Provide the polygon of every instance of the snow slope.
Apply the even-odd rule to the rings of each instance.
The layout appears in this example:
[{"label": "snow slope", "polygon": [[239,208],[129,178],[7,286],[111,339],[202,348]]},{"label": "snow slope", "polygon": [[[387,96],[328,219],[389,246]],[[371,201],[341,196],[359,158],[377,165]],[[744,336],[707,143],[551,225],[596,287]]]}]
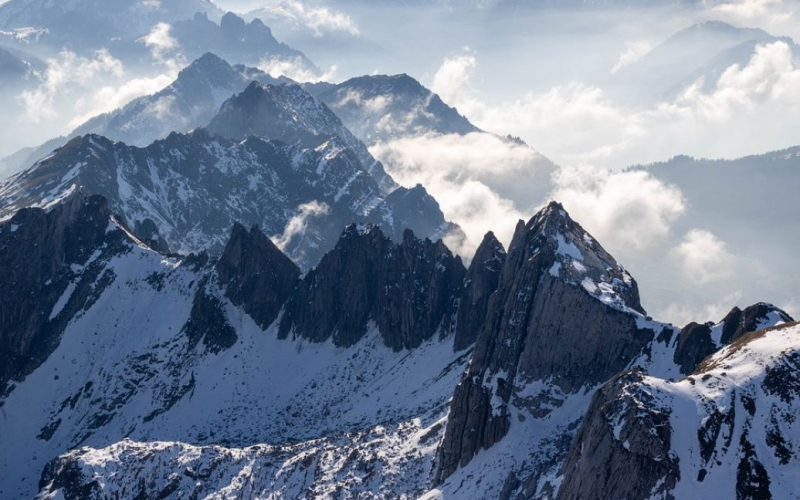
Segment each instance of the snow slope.
[{"label": "snow slope", "polygon": [[[126,247],[108,259],[95,262],[112,281],[92,303],[70,321],[53,353],[31,375],[15,383],[2,399],[3,425],[0,431],[1,496],[7,498],[32,497],[38,488],[39,472],[53,457],[72,449],[112,447],[101,455],[135,457],[123,449],[147,449],[149,458],[164,453],[164,463],[174,467],[173,458],[182,463],[187,459],[174,453],[178,448],[197,458],[194,468],[200,470],[204,461],[219,454],[234,468],[241,466],[241,457],[264,462],[287,461],[283,466],[255,473],[258,478],[273,470],[277,482],[296,462],[307,463],[307,456],[319,456],[320,468],[333,477],[349,470],[367,480],[373,463],[386,470],[362,487],[370,489],[378,482],[397,491],[418,491],[427,480],[423,475],[413,482],[399,472],[414,463],[414,470],[429,470],[445,404],[467,360],[467,352],[453,352],[452,336],[432,339],[413,351],[389,349],[374,326],[358,344],[345,350],[332,344],[278,339],[275,326],[263,330],[246,313],[231,304],[217,285],[213,267],[202,258],[165,257],[130,239]],[[217,349],[186,334],[201,289],[218,304],[224,322],[235,330],[235,343],[227,349]],[[359,460],[343,463],[330,457],[331,446],[358,448]],[[286,479],[291,488],[306,487],[308,479],[298,472]],[[126,228],[111,222],[108,230],[128,232]],[[319,479],[313,486],[322,489],[334,486]],[[218,468],[223,478],[234,472],[224,467]],[[152,478],[159,472],[148,469],[142,477]],[[107,484],[113,493],[113,466]],[[97,467],[106,459],[88,459]],[[150,459],[129,465],[148,466]],[[162,468],[170,482],[173,474]],[[163,441],[186,443],[163,445]]]}]

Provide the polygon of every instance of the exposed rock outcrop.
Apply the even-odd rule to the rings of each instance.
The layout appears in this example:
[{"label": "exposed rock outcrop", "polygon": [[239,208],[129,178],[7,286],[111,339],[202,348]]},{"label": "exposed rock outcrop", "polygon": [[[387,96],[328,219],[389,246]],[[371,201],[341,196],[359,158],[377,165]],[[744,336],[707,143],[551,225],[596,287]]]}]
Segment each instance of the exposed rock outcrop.
[{"label": "exposed rock outcrop", "polygon": [[474,343],[483,327],[492,294],[496,291],[499,284],[501,272],[506,259],[506,251],[493,233],[489,232],[485,236],[481,244],[474,255],[466,276],[458,310],[454,348],[457,351],[465,349]]},{"label": "exposed rock outcrop", "polygon": [[253,318],[264,330],[275,321],[283,305],[296,285],[300,275],[300,270],[280,249],[255,226],[248,232],[241,224],[235,224],[229,241],[216,266],[220,284],[224,288],[226,297],[235,305],[239,306]]},{"label": "exposed rock outcrop", "polygon": [[77,191],[48,211],[38,208],[27,208],[20,210],[10,219],[0,224],[0,294],[0,395],[4,394],[9,381],[22,379],[40,365],[58,345],[61,333],[73,316],[85,307],[89,307],[94,297],[114,280],[111,274],[100,275],[101,266],[93,265],[98,261],[125,250],[121,231],[116,230],[107,201],[99,196],[87,196]]},{"label": "exposed rock outcrop", "polygon": [[582,424],[574,440],[563,469],[564,479],[557,496],[557,500],[597,500],[615,498],[638,499],[650,498],[654,495],[659,498],[672,489],[681,477],[676,457],[671,453],[672,435],[669,409],[660,407],[655,399],[645,388],[643,382],[645,374],[639,371],[620,373],[596,392]]},{"label": "exposed rock outcrop", "polygon": [[653,338],[654,331],[637,328],[637,317],[643,313],[636,284],[627,272],[556,203],[552,203],[526,224],[520,221],[509,249],[497,292],[491,299],[484,328],[478,338],[471,362],[454,394],[445,438],[441,446],[439,480],[445,479],[459,467],[468,464],[479,450],[489,448],[505,436],[510,426],[509,405],[514,394],[520,392],[532,381],[546,379],[562,393],[576,392],[581,388],[602,383],[626,367]]},{"label": "exposed rock outcrop", "polygon": [[625,498],[630,500],[686,498],[726,498],[749,499],[792,498],[800,494],[798,481],[784,479],[798,463],[798,454],[793,443],[800,434],[795,416],[800,398],[800,385],[796,374],[800,364],[800,326],[795,322],[744,334],[727,347],[707,358],[689,377],[671,383],[639,372],[629,372],[616,377],[597,392],[573,443],[563,470],[563,479],[557,498],[561,500],[576,499]]},{"label": "exposed rock outcrop", "polygon": [[319,266],[304,277],[285,307],[280,326],[280,337],[297,336],[319,343],[331,338],[338,347],[354,345],[367,333],[369,323],[373,322],[379,328],[385,344],[395,350],[417,347],[438,332],[451,333],[458,298],[461,292],[466,271],[459,257],[453,256],[443,243],[417,239],[411,231],[406,231],[402,243],[394,243],[375,226],[350,224],[345,230],[336,247],[323,258]]},{"label": "exposed rock outcrop", "polygon": [[771,304],[765,303],[757,303],[742,310],[736,307],[730,311],[720,323],[716,324],[710,323],[702,324],[692,323],[688,325],[680,332],[675,345],[674,361],[680,368],[682,374],[687,375],[693,372],[700,362],[723,347],[731,344],[747,333],[793,321],[791,317],[784,311]]}]

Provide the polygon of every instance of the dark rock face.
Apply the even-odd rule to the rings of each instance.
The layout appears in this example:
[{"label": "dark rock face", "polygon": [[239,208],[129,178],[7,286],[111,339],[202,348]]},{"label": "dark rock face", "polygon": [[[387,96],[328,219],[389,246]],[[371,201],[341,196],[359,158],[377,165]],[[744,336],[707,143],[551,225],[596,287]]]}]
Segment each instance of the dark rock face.
[{"label": "dark rock face", "polygon": [[228,321],[222,303],[209,288],[208,278],[204,277],[194,297],[189,319],[183,328],[183,332],[189,337],[191,347],[195,347],[201,342],[211,353],[218,353],[233,346],[238,338],[235,330]]},{"label": "dark rock face", "polygon": [[493,233],[489,231],[485,236],[470,265],[464,283],[464,290],[461,297],[456,324],[456,333],[454,341],[454,349],[457,351],[465,349],[474,343],[483,327],[489,304],[489,299],[496,290],[499,284],[501,272],[506,259],[506,252],[502,245],[496,238]]},{"label": "dark rock face", "polygon": [[553,203],[533,218],[527,225],[520,221],[508,252],[497,291],[490,301],[485,325],[477,341],[471,362],[454,394],[445,438],[440,449],[439,480],[445,479],[459,467],[467,464],[479,450],[491,447],[507,433],[509,425],[508,405],[514,392],[522,389],[531,381],[548,379],[564,393],[577,392],[581,387],[600,384],[625,368],[652,339],[655,332],[637,329],[635,314],[642,312],[636,283],[557,203]]},{"label": "dark rock face", "polygon": [[239,224],[235,224],[232,232],[231,237],[216,266],[217,274],[226,296],[234,304],[239,306],[253,318],[259,326],[266,329],[276,319],[281,308],[296,285],[300,275],[300,269],[284,254],[255,226],[249,232]]},{"label": "dark rock face", "polygon": [[[105,198],[75,193],[49,211],[36,208],[21,209],[9,220],[0,224],[0,288],[3,292],[0,296],[0,394],[4,393],[10,380],[20,380],[37,368],[58,345],[61,333],[75,314],[92,303],[95,297],[113,281],[113,276],[106,273],[101,276],[98,262],[127,248],[122,239],[122,231],[106,231],[111,221],[111,213]],[[63,297],[71,289],[70,296]]]},{"label": "dark rock face", "polygon": [[677,461],[671,454],[671,429],[668,409],[659,408],[654,399],[641,385],[644,374],[640,372],[628,372],[615,377],[596,392],[572,445],[563,469],[564,477],[556,499],[561,500],[597,500],[615,498],[638,499],[650,498],[654,494],[663,494],[673,489],[680,477],[680,472]]},{"label": "dark rock face", "polygon": [[418,347],[438,331],[447,334],[452,328],[456,305],[466,271],[459,257],[454,257],[443,243],[417,239],[410,230],[405,233],[402,243],[394,243],[375,226],[350,225],[345,230],[336,247],[323,258],[319,266],[307,274],[285,306],[285,312],[281,320],[279,334],[283,339],[290,335],[305,338],[313,342],[322,342],[332,337],[336,346],[352,346],[368,332],[368,322],[373,321],[379,328],[385,344],[396,351]]},{"label": "dark rock face", "polygon": [[680,368],[682,374],[687,375],[692,373],[704,359],[725,346],[732,344],[746,334],[779,324],[794,321],[791,317],[784,311],[770,304],[764,303],[757,303],[742,310],[736,307],[717,325],[710,323],[701,325],[696,323],[691,323],[682,330],[676,341],[675,352],[673,360]]},{"label": "dark rock face", "polygon": [[168,244],[164,238],[159,233],[158,228],[153,220],[148,218],[146,218],[141,221],[136,220],[133,232],[136,237],[140,239],[149,247],[161,253],[166,254],[171,252]]},{"label": "dark rock face", "polygon": [[712,329],[712,324],[699,324],[693,322],[682,329],[678,337],[673,360],[680,368],[681,373],[686,374],[692,373],[699,363],[708,356],[716,352],[717,347],[711,337]]},{"label": "dark rock face", "polygon": [[768,326],[772,326],[777,322],[790,322],[795,321],[787,313],[771,304],[761,302],[750,306],[742,310],[736,307],[723,319],[724,328],[722,329],[721,340],[722,345],[728,345],[741,338],[744,334],[752,332]]}]

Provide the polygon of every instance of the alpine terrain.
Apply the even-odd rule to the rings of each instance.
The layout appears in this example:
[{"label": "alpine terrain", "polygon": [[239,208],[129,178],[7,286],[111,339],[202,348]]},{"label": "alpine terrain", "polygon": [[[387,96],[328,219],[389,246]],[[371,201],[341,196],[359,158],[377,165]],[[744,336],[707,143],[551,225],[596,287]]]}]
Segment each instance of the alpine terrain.
[{"label": "alpine terrain", "polygon": [[[4,124],[0,168],[0,500],[299,500],[769,500],[800,499],[800,339],[797,282],[799,146],[770,145],[797,129],[800,53],[791,38],[768,34],[798,32],[787,1],[480,0],[376,2],[325,0],[0,0],[0,120]],[[724,160],[702,159],[701,153],[763,147],[774,152]],[[272,26],[245,12],[259,9]]]},{"label": "alpine terrain", "polygon": [[[20,209],[0,226],[3,289],[19,291],[2,295],[4,348],[2,453],[3,495],[53,498],[190,496],[395,498],[425,496],[432,498],[585,498],[586,492],[611,491],[630,498],[666,498],[705,480],[710,489],[734,470],[741,471],[727,487],[797,494],[792,477],[798,433],[792,417],[798,388],[792,372],[800,342],[787,314],[765,303],[732,312],[719,323],[678,328],[651,320],[641,309],[636,281],[555,202],[526,223],[521,221],[508,251],[489,233],[468,268],[441,243],[418,238],[409,230],[396,242],[373,224],[349,224],[315,268],[305,274],[259,229],[234,224],[219,256],[163,254],[154,240],[138,237],[104,197],[77,188],[45,207]],[[693,410],[701,400],[707,419]]]}]

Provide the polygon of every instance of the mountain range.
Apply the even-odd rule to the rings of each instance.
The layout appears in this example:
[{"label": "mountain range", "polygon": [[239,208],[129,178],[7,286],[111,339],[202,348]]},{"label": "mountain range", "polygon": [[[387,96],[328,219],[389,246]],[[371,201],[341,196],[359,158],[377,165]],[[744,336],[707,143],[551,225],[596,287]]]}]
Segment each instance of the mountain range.
[{"label": "mountain range", "polygon": [[[3,495],[78,498],[97,496],[112,498],[227,494],[251,498],[278,492],[281,497],[572,498],[616,497],[657,498],[697,486],[715,489],[797,494],[791,475],[798,429],[795,424],[797,329],[785,313],[767,303],[733,311],[718,324],[692,325],[680,329],[651,320],[641,308],[636,281],[555,202],[519,226],[508,251],[489,233],[467,269],[443,244],[419,239],[409,230],[395,243],[374,225],[347,225],[333,249],[306,275],[258,229],[235,225],[219,258],[196,254],[183,257],[161,254],[139,239],[101,196],[76,191],[45,209],[24,207],[0,225],[0,257],[6,264],[0,282],[21,292],[2,295],[4,352],[2,453]],[[700,400],[707,419],[694,411]]]},{"label": "mountain range", "polygon": [[[3,160],[15,172],[0,185],[0,498],[76,499],[233,498],[590,500],[711,498],[762,499],[800,498],[800,325],[782,308],[767,302],[734,305],[721,280],[712,295],[731,309],[680,326],[660,321],[645,309],[650,291],[557,201],[539,201],[556,166],[533,151],[519,171],[447,172],[453,178],[468,174],[534,216],[518,221],[508,245],[488,231],[472,255],[465,255],[464,233],[444,212],[423,184],[399,186],[387,148],[415,144],[488,144],[485,133],[408,74],[361,76],[338,83],[295,81],[263,71],[277,58],[310,74],[319,71],[303,53],[277,41],[261,20],[247,22],[206,0],[10,1],[0,5],[0,41],[13,42],[0,53],[7,88],[44,81],[41,58],[64,45],[84,56],[104,46],[128,68],[158,59],[141,40],[156,27],[180,56],[194,58],[166,88],[90,120],[66,135]],[[791,252],[800,243],[795,188],[799,148],[728,161],[685,158],[627,169],[674,188],[687,212],[649,257],[657,267],[669,260],[681,237],[706,227],[703,265],[716,247],[725,269],[749,284],[748,301],[784,297],[799,269]],[[796,50],[792,40],[712,22],[685,29],[614,77],[646,86],[648,100],[700,79],[713,79],[726,64],[743,64],[759,44],[778,41]],[[676,300],[690,300],[711,285],[676,274],[661,287]],[[496,2],[496,7],[630,7],[631,1]],[[528,149],[520,139],[492,137],[491,144]],[[491,6],[466,0],[448,6]]]},{"label": "mountain range", "polygon": [[141,148],[92,134],[76,137],[44,159],[0,184],[1,217],[7,217],[24,207],[46,207],[76,191],[104,195],[113,211],[121,216],[139,237],[164,241],[160,247],[183,253],[204,251],[218,253],[225,245],[225,234],[235,221],[258,226],[270,236],[282,237],[284,247],[304,268],[314,264],[332,247],[342,227],[351,222],[372,222],[380,225],[391,237],[399,240],[407,227],[426,237],[439,238],[460,230],[446,221],[437,203],[420,185],[409,189],[396,186],[380,165],[329,109],[296,85],[266,85],[255,82],[226,101],[206,127],[185,134],[171,133],[168,137]]},{"label": "mountain range", "polygon": [[800,57],[800,50],[791,38],[774,36],[762,29],[737,27],[721,21],[706,21],[688,27],[673,34],[633,63],[622,68],[612,78],[610,90],[615,97],[624,101],[650,104],[674,98],[695,82],[701,82],[701,89],[707,92],[714,90],[721,74],[733,65],[737,65],[741,68],[747,66],[759,46],[780,42],[787,44],[795,58]]},{"label": "mountain range", "polygon": [[[157,93],[135,99],[120,109],[92,118],[65,136],[52,139],[34,148],[25,148],[2,160],[2,170],[10,175],[30,166],[73,138],[88,134],[96,134],[134,146],[145,146],[156,140],[166,138],[171,131],[186,132],[207,125],[219,111],[223,102],[244,90],[253,81],[274,85],[297,83],[285,77],[275,78],[258,69],[242,65],[231,65],[223,59],[211,53],[205,53],[181,71],[175,81]],[[447,134],[454,133],[462,134],[480,131],[453,108],[443,103],[439,97],[407,75],[385,76],[378,75],[356,78],[338,85],[322,83],[314,84],[299,84],[310,94],[328,106],[352,134],[347,132],[349,144],[365,158],[364,146],[354,144],[353,134],[366,145],[373,145],[376,141],[427,133]],[[369,130],[383,130],[380,135],[371,134]],[[373,103],[382,103],[380,108]]]}]

